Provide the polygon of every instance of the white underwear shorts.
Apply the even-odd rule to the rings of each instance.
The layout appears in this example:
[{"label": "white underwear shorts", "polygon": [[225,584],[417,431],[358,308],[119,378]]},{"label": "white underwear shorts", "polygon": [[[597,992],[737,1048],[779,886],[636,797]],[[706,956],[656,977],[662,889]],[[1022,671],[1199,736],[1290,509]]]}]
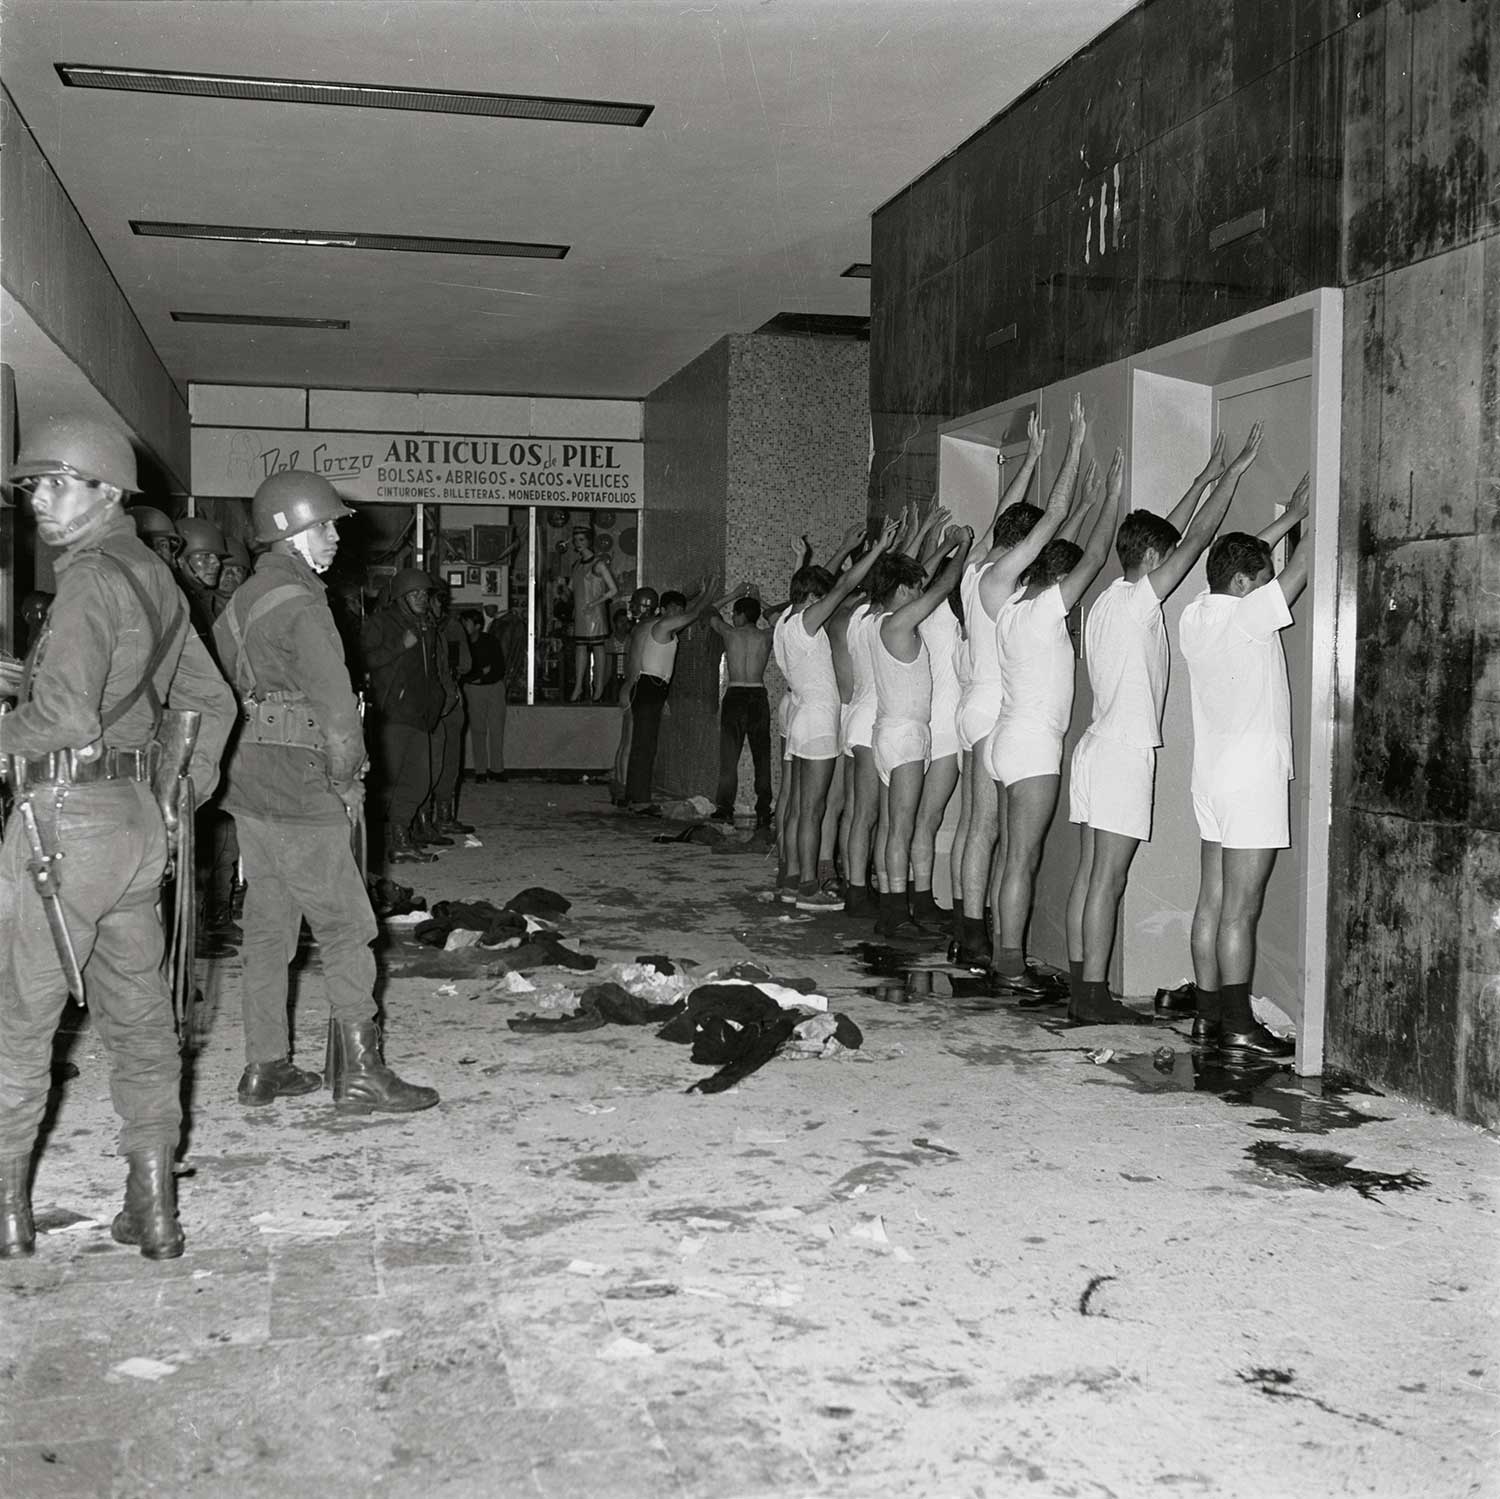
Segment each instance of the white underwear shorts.
[{"label": "white underwear shorts", "polygon": [[900,720],[877,721],[874,730],[872,746],[878,775],[882,784],[889,784],[892,771],[907,763],[920,762],[925,770],[928,763],[931,740],[930,729],[928,723]]},{"label": "white underwear shorts", "polygon": [[956,728],[960,749],[966,753],[980,747],[993,730],[998,720],[1003,698],[1003,690],[999,684],[979,684],[970,687],[959,699]]},{"label": "white underwear shorts", "polygon": [[1148,842],[1151,835],[1156,751],[1112,741],[1088,731],[1076,746],[1071,760],[1068,820],[1102,831]]},{"label": "white underwear shorts", "polygon": [[792,757],[812,760],[835,759],[840,754],[840,702],[836,697],[824,698],[797,698],[788,721],[787,732],[788,754]]},{"label": "white underwear shorts", "polygon": [[1289,811],[1289,782],[1280,767],[1274,767],[1250,780],[1239,778],[1233,786],[1203,785],[1195,776],[1192,797],[1201,839],[1232,849],[1282,849],[1290,846]]},{"label": "white underwear shorts", "polygon": [[984,743],[983,755],[985,769],[992,779],[1007,786],[1032,777],[1060,774],[1063,736],[1041,725],[1024,721],[999,722]]}]

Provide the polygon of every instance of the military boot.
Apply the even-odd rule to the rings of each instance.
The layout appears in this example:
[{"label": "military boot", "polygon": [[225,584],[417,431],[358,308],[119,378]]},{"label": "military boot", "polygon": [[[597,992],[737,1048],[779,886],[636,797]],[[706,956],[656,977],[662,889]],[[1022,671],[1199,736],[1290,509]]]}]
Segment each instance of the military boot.
[{"label": "military boot", "polygon": [[173,1149],[166,1145],[130,1152],[127,1157],[129,1169],[123,1209],[114,1219],[111,1232],[116,1242],[139,1246],[142,1255],[153,1260],[179,1257],[184,1251],[184,1236],[177,1217],[174,1176],[172,1171]]},{"label": "military boot", "polygon": [[0,1159],[0,1259],[26,1257],[34,1253],[35,1235],[29,1192],[30,1154]]},{"label": "military boot", "polygon": [[247,1064],[238,1086],[237,1095],[240,1102],[248,1106],[257,1106],[272,1103],[277,1097],[300,1095],[316,1091],[321,1087],[322,1079],[319,1074],[298,1068],[286,1057]]},{"label": "military boot", "polygon": [[385,831],[385,857],[387,863],[420,862],[434,862],[436,857],[418,846],[413,840],[408,830],[398,824],[387,824]]},{"label": "military boot", "polygon": [[458,819],[453,801],[439,805],[436,809],[435,821],[438,828],[444,833],[468,834],[475,832],[475,827]]},{"label": "military boot", "polygon": [[328,1049],[328,1081],[336,1108],[348,1111],[416,1112],[438,1104],[439,1096],[434,1088],[406,1083],[384,1063],[382,1031],[379,1022],[373,1019],[354,1022],[331,1020]]},{"label": "military boot", "polygon": [[414,841],[420,845],[436,847],[453,847],[453,840],[443,834],[430,810],[419,813],[412,826]]}]

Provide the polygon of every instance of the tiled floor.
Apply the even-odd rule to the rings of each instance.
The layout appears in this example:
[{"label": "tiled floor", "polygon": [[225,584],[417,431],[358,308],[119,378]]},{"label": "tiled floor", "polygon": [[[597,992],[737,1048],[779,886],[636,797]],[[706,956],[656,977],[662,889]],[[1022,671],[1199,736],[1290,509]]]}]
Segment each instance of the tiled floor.
[{"label": "tiled floor", "polygon": [[[156,1266],[108,1240],[121,1181],[101,1054],[86,1029],[36,1181],[36,1203],[86,1220],[42,1237],[36,1258],[0,1267],[0,1495],[341,1496],[811,1496],[1466,1495],[1496,1493],[1497,1142],[1403,1101],[1357,1093],[1326,1100],[1280,1076],[1235,1102],[1177,1029],[1077,1030],[952,998],[943,972],[911,1003],[885,1003],[850,946],[868,933],[839,918],[804,918],[756,898],[770,878],[763,860],[649,841],[659,827],[609,814],[602,788],[506,784],[469,795],[486,847],[452,851],[414,876],[429,897],[499,897],[536,882],[570,894],[572,941],[607,962],[662,951],[707,965],[751,956],[817,982],[866,1032],[856,1057],[774,1062],[722,1096],[683,1093],[705,1071],[648,1029],[523,1036],[504,1020],[589,980],[543,972],[536,995],[498,994],[492,979],[396,977],[387,988],[392,1064],[443,1092],[441,1108],[416,1117],[339,1118],[320,1095],[247,1112],[233,1101],[241,1048],[233,963],[202,974],[214,1021],[199,1062],[181,1194],[187,1256]],[[1389,1181],[1315,1187],[1312,1151],[1334,1151]],[[315,974],[301,984],[301,1058],[318,1066],[323,1012]],[[1099,1066],[1086,1053],[1106,1044],[1121,1055]]]}]

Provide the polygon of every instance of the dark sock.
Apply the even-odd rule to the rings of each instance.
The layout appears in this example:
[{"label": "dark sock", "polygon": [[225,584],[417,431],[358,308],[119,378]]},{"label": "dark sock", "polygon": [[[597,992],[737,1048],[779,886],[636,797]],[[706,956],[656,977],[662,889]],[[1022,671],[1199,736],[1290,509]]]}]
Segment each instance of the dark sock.
[{"label": "dark sock", "polygon": [[1243,1033],[1252,1030],[1256,1024],[1250,1000],[1250,983],[1240,984],[1221,984],[1220,995],[1220,1021],[1222,1029],[1227,1033]]},{"label": "dark sock", "polygon": [[921,920],[936,918],[938,911],[931,889],[923,889],[912,888],[909,892],[909,909],[914,919]]},{"label": "dark sock", "polygon": [[1221,1008],[1220,991],[1196,986],[1197,1018],[1216,1025],[1220,1022]]},{"label": "dark sock", "polygon": [[1024,953],[1022,949],[1000,947],[996,956],[995,967],[1000,974],[1010,977],[1021,975],[1025,970]]},{"label": "dark sock", "polygon": [[988,938],[983,918],[973,918],[965,916],[962,919],[962,927],[960,939],[962,946],[973,951],[987,951],[989,946]]},{"label": "dark sock", "polygon": [[816,881],[802,881],[798,887],[798,893],[804,895],[809,895],[817,893],[820,887]]},{"label": "dark sock", "polygon": [[878,919],[881,926],[885,928],[894,927],[906,918],[905,892],[894,894],[882,890],[877,896],[878,906]]},{"label": "dark sock", "polygon": [[1070,980],[1076,983],[1083,983],[1083,962],[1070,960],[1068,965]]},{"label": "dark sock", "polygon": [[968,919],[964,916],[960,902],[955,901],[950,915],[951,919],[950,931],[954,941],[960,944],[965,942],[966,923]]}]

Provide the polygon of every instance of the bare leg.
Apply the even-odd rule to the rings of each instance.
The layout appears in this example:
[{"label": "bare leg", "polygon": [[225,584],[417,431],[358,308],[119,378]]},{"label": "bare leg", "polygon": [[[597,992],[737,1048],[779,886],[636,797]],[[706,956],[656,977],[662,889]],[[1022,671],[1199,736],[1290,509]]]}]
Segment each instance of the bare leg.
[{"label": "bare leg", "polygon": [[835,854],[838,848],[839,834],[844,804],[843,756],[832,762],[832,769],[820,831],[819,856],[818,870],[820,880],[833,869]]},{"label": "bare leg", "polygon": [[963,864],[971,817],[971,799],[973,751],[967,751],[960,755],[959,815],[950,852],[950,884],[955,912],[961,912],[963,907]]},{"label": "bare leg", "polygon": [[837,839],[837,857],[847,882],[851,869],[849,849],[855,798],[854,784],[855,774],[854,760],[851,752],[843,757],[840,771],[835,774],[841,785],[842,806]]},{"label": "bare leg", "polygon": [[799,869],[796,832],[797,828],[797,802],[800,786],[800,760],[783,758],[782,763],[782,775],[776,807],[776,821],[778,837],[778,884],[799,883]]},{"label": "bare leg", "polygon": [[1200,886],[1191,927],[1191,950],[1196,988],[1215,993],[1220,989],[1220,972],[1218,956],[1218,936],[1223,898],[1223,851],[1220,844],[1200,840]]},{"label": "bare leg", "polygon": [[623,798],[631,746],[633,716],[631,711],[630,692],[622,694],[622,706],[620,739],[614,765],[613,780],[618,788],[618,794]]},{"label": "bare leg", "polygon": [[1274,849],[1227,849],[1222,849],[1222,898],[1217,931],[1216,956],[1221,985],[1248,984],[1252,981],[1256,954],[1256,929],[1267,885],[1277,855]]},{"label": "bare leg", "polygon": [[885,853],[886,890],[892,894],[904,894],[907,888],[912,839],[924,780],[924,766],[919,760],[893,768],[887,790],[887,827]]},{"label": "bare leg", "polygon": [[1000,922],[996,932],[996,965],[1001,973],[1017,971],[1015,954],[1024,953],[1025,936],[1030,917],[1036,875],[1043,854],[1046,832],[1055,810],[1061,775],[1031,776],[1006,787],[1007,846],[1000,892]]},{"label": "bare leg", "polygon": [[1000,906],[1004,871],[1009,849],[1009,828],[1010,822],[1007,799],[1003,785],[993,781],[997,793],[996,810],[997,833],[993,848],[993,856],[988,887],[989,912],[994,940],[998,944],[1000,929]]},{"label": "bare leg", "polygon": [[880,781],[877,820],[876,824],[873,849],[875,876],[878,889],[883,892],[889,889],[886,873],[886,852],[889,832],[890,810],[889,785]]},{"label": "bare leg", "polygon": [[591,701],[601,702],[608,680],[606,668],[607,663],[605,646],[601,644],[593,647],[590,654],[591,660],[592,688]]},{"label": "bare leg", "polygon": [[1070,889],[1067,911],[1066,928],[1067,952],[1070,965],[1083,962],[1085,953],[1084,936],[1084,914],[1095,851],[1093,830],[1087,823],[1079,825],[1080,843],[1079,860]]},{"label": "bare leg", "polygon": [[816,887],[818,860],[824,811],[834,768],[837,762],[833,759],[817,760],[799,758],[796,762],[798,769],[798,792],[796,814],[796,839],[799,879],[801,888]]},{"label": "bare leg", "polygon": [[982,920],[986,909],[986,899],[991,883],[991,872],[999,830],[998,809],[999,798],[997,783],[987,774],[976,750],[970,754],[971,768],[965,780],[970,809],[968,832],[962,857],[962,903],[964,916]]},{"label": "bare leg", "polygon": [[[864,884],[870,875],[872,840],[880,811],[881,789],[872,749],[860,745],[853,750],[853,784],[852,811],[847,819],[849,826],[849,844],[845,865],[846,876],[855,884]],[[877,875],[882,871],[878,859],[876,865]]]},{"label": "bare leg", "polygon": [[1109,832],[1086,829],[1092,836],[1092,865],[1082,919],[1082,955],[1084,980],[1091,982],[1106,982],[1111,953],[1114,945],[1120,904],[1126,884],[1129,869],[1140,840]]},{"label": "bare leg", "polygon": [[933,884],[935,860],[935,839],[958,781],[958,758],[957,754],[945,756],[929,765],[924,776],[919,800],[915,813],[910,852],[912,885],[915,889],[930,890]]},{"label": "bare leg", "polygon": [[587,647],[579,645],[574,647],[573,662],[574,685],[569,697],[569,702],[579,702],[582,698],[586,682],[589,652]]}]

